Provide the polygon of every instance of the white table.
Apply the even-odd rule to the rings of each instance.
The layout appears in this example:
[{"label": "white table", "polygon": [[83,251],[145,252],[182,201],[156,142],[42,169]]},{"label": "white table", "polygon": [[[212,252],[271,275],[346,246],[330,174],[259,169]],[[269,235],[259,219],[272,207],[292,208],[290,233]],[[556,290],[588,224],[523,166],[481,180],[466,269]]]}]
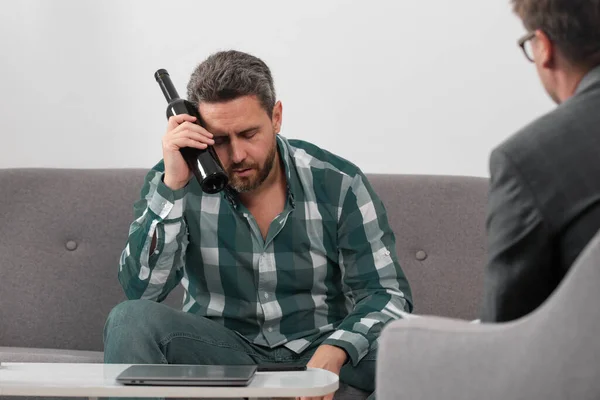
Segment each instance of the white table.
[{"label": "white table", "polygon": [[129,386],[118,383],[114,378],[130,364],[77,364],[55,363],[1,363],[0,368],[0,396],[28,396],[87,397],[91,399],[102,397],[209,397],[217,398],[238,397],[244,398],[314,396],[323,396],[337,390],[339,384],[337,375],[328,371],[310,368],[306,371],[294,372],[257,372],[251,383],[244,387],[239,387]]}]

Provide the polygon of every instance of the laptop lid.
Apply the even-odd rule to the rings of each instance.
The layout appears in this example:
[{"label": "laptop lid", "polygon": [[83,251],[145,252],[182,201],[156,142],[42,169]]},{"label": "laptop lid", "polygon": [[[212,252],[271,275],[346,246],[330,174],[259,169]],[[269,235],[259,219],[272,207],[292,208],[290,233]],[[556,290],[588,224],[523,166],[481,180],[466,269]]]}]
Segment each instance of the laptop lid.
[{"label": "laptop lid", "polygon": [[255,374],[257,367],[254,365],[186,365],[172,364],[168,365],[156,364],[148,365],[133,365],[129,367],[117,376],[117,381],[124,384],[135,385],[163,385],[167,386],[176,385],[221,386],[244,386],[248,384]]}]

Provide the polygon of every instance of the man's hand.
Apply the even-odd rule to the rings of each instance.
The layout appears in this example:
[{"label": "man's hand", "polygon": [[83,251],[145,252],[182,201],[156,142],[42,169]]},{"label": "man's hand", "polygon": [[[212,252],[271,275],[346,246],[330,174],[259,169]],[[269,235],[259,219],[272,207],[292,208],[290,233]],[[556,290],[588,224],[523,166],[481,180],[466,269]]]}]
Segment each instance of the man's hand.
[{"label": "man's hand", "polygon": [[162,142],[164,166],[164,182],[166,186],[173,190],[177,190],[183,188],[192,177],[192,173],[189,168],[180,151],[182,148],[189,147],[202,150],[214,144],[213,135],[198,124],[195,124],[196,117],[185,114],[178,114],[180,115],[171,116],[168,121],[167,133],[163,137]]},{"label": "man's hand", "polygon": [[[327,370],[332,372],[339,376],[341,369],[348,357],[346,351],[338,347],[329,345],[321,345],[316,351],[307,365],[310,368],[317,368]],[[333,400],[334,392],[324,397],[318,397],[308,398],[309,397],[296,398],[302,400]]]}]

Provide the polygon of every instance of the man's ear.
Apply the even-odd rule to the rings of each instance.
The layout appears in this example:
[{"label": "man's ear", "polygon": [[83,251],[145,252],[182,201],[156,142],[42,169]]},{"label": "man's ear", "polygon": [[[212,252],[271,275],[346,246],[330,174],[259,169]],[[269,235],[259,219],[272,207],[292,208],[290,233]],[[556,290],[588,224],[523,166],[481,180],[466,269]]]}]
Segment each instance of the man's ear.
[{"label": "man's ear", "polygon": [[545,68],[553,68],[555,61],[556,49],[554,43],[550,39],[546,33],[541,30],[536,30],[535,34],[537,43],[537,53],[536,57],[539,61],[539,65]]},{"label": "man's ear", "polygon": [[279,133],[281,129],[282,119],[282,104],[279,100],[275,105],[273,109],[272,118],[272,122],[275,135]]}]

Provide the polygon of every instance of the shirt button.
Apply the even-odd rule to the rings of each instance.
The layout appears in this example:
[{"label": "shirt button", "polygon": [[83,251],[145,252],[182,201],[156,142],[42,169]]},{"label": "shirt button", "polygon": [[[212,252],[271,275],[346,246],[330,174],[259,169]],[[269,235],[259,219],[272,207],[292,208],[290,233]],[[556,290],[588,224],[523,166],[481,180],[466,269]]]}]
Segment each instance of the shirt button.
[{"label": "shirt button", "polygon": [[273,328],[271,327],[270,326],[267,330],[269,331],[267,332],[273,332]]}]

